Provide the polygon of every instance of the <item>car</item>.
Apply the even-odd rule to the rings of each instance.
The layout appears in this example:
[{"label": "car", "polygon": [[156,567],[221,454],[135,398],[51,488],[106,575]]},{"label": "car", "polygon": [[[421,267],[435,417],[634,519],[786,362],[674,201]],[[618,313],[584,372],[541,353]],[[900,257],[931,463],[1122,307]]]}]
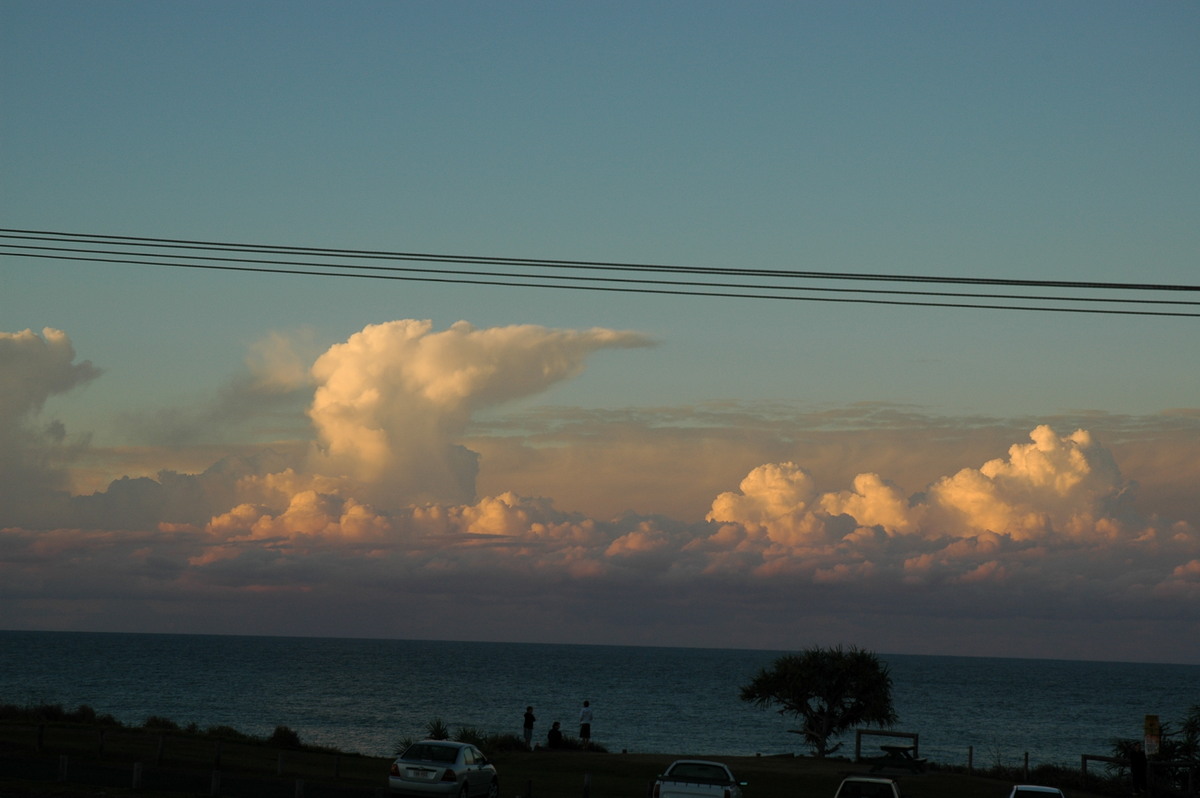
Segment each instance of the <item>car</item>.
[{"label": "car", "polygon": [[875,776],[849,776],[842,781],[836,793],[834,798],[901,798],[899,786],[894,778]]},{"label": "car", "polygon": [[448,796],[452,798],[499,798],[499,783],[496,768],[478,748],[471,744],[442,740],[423,740],[412,744],[392,763],[389,776],[389,788],[392,795],[419,798],[427,796]]},{"label": "car", "polygon": [[651,791],[652,798],[742,798],[742,787],[747,786],[745,782],[737,781],[728,767],[722,763],[708,760],[686,759],[673,762],[656,780]]},{"label": "car", "polygon": [[1063,793],[1059,788],[1035,785],[1014,785],[1010,793],[1009,798],[1065,798]]}]

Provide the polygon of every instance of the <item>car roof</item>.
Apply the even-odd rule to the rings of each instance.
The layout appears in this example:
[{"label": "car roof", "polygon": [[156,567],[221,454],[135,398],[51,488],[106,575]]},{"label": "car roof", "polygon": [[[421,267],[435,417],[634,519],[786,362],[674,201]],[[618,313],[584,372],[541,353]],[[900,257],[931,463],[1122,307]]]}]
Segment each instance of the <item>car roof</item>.
[{"label": "car roof", "polygon": [[876,776],[848,776],[842,782],[857,782],[880,783],[885,783],[889,784],[896,783],[895,779],[890,777]]},{"label": "car roof", "polygon": [[1062,795],[1060,788],[1037,785],[1014,785],[1014,790],[1019,791],[1044,793],[1054,795]]},{"label": "car roof", "polygon": [[714,760],[694,759],[679,759],[671,763],[672,765],[679,764],[698,764],[719,765],[724,766],[723,763]]},{"label": "car roof", "polygon": [[401,759],[410,751],[419,746],[426,750],[433,748],[447,749],[457,751],[466,748],[476,748],[472,744],[454,741],[429,739],[413,742],[402,751],[398,753],[397,758]]}]

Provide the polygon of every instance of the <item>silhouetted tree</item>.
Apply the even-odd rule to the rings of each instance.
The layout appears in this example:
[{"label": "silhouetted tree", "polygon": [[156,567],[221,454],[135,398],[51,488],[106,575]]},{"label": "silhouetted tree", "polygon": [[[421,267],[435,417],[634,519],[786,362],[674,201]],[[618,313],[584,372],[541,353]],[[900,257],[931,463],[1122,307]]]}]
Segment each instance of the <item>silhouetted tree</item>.
[{"label": "silhouetted tree", "polygon": [[793,655],[778,657],[770,669],[763,668],[752,682],[741,687],[740,699],[761,708],[777,706],[779,713],[803,719],[803,727],[793,731],[802,735],[817,757],[822,758],[839,750],[841,743],[829,746],[829,739],[859,725],[892,726],[897,720],[892,699],[892,681],[888,667],[872,653],[855,647],[844,649],[839,646],[834,648],[814,647]]}]

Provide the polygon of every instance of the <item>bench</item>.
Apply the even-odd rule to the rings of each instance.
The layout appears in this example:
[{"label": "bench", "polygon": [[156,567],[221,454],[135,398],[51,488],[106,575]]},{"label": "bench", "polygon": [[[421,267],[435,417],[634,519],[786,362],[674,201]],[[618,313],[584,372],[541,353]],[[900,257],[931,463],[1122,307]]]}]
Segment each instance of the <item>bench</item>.
[{"label": "bench", "polygon": [[923,772],[927,763],[926,758],[919,758],[914,755],[914,746],[908,745],[881,745],[880,749],[884,751],[884,755],[878,757],[873,760],[872,772],[877,772],[885,768],[903,768],[915,773]]}]

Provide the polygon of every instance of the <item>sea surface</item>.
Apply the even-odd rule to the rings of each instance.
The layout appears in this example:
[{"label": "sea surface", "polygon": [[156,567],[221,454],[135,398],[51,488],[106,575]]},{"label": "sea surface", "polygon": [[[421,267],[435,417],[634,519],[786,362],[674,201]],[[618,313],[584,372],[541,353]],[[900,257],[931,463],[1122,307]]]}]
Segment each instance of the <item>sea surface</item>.
[{"label": "sea surface", "polygon": [[[807,753],[793,719],[741,702],[738,689],[783,652],[744,650],[429,641],[0,631],[0,704],[60,704],[70,711],[83,704],[133,726],[153,715],[204,728],[223,724],[254,735],[269,735],[278,724],[294,729],[303,741],[374,755],[392,755],[399,739],[421,737],[428,722],[439,717],[451,727],[519,734],[525,706],[534,706],[536,740],[542,740],[555,719],[574,737],[583,699],[594,708],[593,739],[611,751],[718,756]],[[1114,738],[1140,738],[1146,713],[1177,726],[1191,705],[1200,704],[1200,666],[880,654],[892,673],[899,731],[917,733],[921,755],[943,764],[965,764],[972,747],[975,766],[1020,765],[1028,752],[1031,764],[1079,765],[1081,754],[1109,754]],[[864,753],[876,753],[884,738],[864,737]],[[855,738],[850,734],[841,753],[853,755]]]}]

